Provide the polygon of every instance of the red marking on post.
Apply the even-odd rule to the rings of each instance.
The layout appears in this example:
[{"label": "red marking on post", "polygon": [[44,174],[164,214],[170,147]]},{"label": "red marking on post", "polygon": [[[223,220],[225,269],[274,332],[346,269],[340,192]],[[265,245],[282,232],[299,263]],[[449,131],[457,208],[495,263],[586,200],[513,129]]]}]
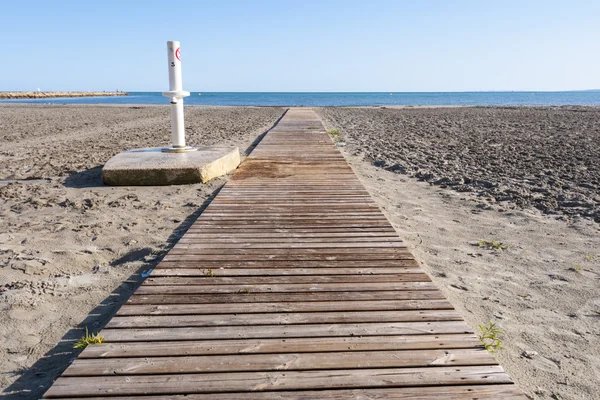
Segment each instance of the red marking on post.
[{"label": "red marking on post", "polygon": [[180,56],[180,48],[177,48],[175,52],[175,55],[178,60],[181,61]]}]

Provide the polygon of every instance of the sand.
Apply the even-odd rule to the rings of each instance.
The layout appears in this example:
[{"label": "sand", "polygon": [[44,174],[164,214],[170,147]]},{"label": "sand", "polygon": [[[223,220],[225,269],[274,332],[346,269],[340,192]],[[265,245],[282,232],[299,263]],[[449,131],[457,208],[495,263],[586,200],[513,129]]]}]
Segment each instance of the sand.
[{"label": "sand", "polygon": [[447,108],[406,108],[402,109],[378,108],[352,108],[326,109],[322,111],[327,118],[339,126],[345,126],[347,134],[365,159],[385,169],[410,175],[439,186],[462,192],[476,192],[482,206],[500,209],[519,207],[534,207],[548,214],[553,214],[567,219],[590,218],[600,223],[600,107],[471,107]]},{"label": "sand", "polygon": [[[205,184],[161,187],[105,187],[100,180],[101,165],[116,153],[131,148],[168,145],[170,140],[169,106],[39,106],[5,105],[0,107],[0,131],[3,137],[0,152],[0,385],[8,398],[38,398],[78,353],[72,349],[73,340],[81,337],[84,326],[96,332],[138,285],[142,274],[150,270],[199,214],[202,207],[226,181],[226,176]],[[279,119],[285,110],[280,108],[228,108],[190,107],[186,109],[186,131],[189,145],[232,144],[244,151]]]},{"label": "sand", "polygon": [[[496,356],[519,386],[533,399],[595,399],[600,389],[600,225],[595,221],[598,191],[578,183],[597,185],[597,176],[583,170],[597,168],[598,111],[590,108],[429,108],[425,109],[331,108],[317,110],[328,127],[339,129],[347,146],[340,149],[427,272],[474,329],[493,320],[504,332],[503,347]],[[181,234],[227,178],[202,185],[154,188],[110,188],[100,185],[99,167],[112,155],[126,148],[165,145],[169,142],[167,107],[51,106],[0,106],[0,130],[3,136],[0,157],[0,235],[0,386],[15,398],[37,398],[76,355],[71,341],[81,336],[83,326],[97,331],[140,282],[140,275],[150,270]],[[281,116],[282,108],[217,108],[191,107],[185,112],[190,144],[236,144],[243,149]],[[544,210],[532,196],[541,181],[548,204],[555,198],[557,207]],[[477,247],[480,239],[501,241],[508,247],[502,252]],[[531,167],[539,165],[560,176],[561,188]],[[559,202],[560,193],[591,203],[574,207]],[[559,138],[570,142],[569,151],[561,149]],[[451,159],[451,143],[461,155]],[[490,146],[476,146],[485,137]],[[520,143],[512,150],[504,143]],[[491,156],[495,164],[485,166]],[[510,196],[503,200],[500,190]]]},{"label": "sand", "polygon": [[[526,193],[528,185],[521,186],[521,174],[531,174],[535,166],[551,162],[545,157],[561,157],[549,164],[555,174],[571,165],[584,165],[597,169],[600,121],[598,109],[465,108],[412,109],[329,108],[317,110],[329,129],[339,129],[347,145],[341,149],[353,168],[430,276],[473,328],[493,321],[504,331],[503,348],[497,354],[497,358],[517,384],[533,399],[598,399],[600,391],[600,226],[589,217],[578,217],[569,210],[555,209],[555,213],[546,214],[532,202],[507,199],[498,204],[489,202],[485,189],[477,186],[464,192],[418,180],[414,165],[425,175],[434,171],[437,179],[481,171],[476,179],[495,183],[499,178]],[[519,143],[518,152],[504,151],[494,158],[496,164],[489,173],[480,164],[484,158],[479,147],[469,145],[480,142],[483,134],[495,143]],[[562,135],[567,141],[587,143],[586,147],[561,149],[554,138],[544,138],[556,134],[549,126],[562,125]],[[508,247],[501,252],[478,247],[477,242],[482,239],[500,241]],[[447,168],[443,162],[452,143],[462,152]],[[581,192],[577,186],[574,192],[562,189],[566,196],[585,193],[588,199],[596,195],[595,213],[598,205],[598,189]],[[520,125],[517,121],[528,121],[521,129],[507,127]],[[536,132],[530,140],[525,139],[531,131]],[[449,132],[445,125],[454,126]]]}]

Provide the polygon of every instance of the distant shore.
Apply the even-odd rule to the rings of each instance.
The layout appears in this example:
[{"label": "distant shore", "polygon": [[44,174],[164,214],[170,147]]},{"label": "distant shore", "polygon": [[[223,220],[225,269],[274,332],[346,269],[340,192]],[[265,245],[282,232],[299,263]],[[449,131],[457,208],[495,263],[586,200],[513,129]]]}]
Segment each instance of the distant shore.
[{"label": "distant shore", "polygon": [[70,97],[86,97],[109,96],[128,96],[129,93],[120,91],[116,92],[107,92],[103,91],[101,92],[0,92],[0,99],[23,99],[30,98],[28,99],[45,98]]}]

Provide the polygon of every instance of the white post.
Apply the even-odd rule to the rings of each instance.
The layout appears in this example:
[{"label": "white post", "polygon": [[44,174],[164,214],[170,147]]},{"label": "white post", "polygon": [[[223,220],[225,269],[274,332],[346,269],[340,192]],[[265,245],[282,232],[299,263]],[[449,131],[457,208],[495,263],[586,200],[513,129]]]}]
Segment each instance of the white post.
[{"label": "white post", "polygon": [[181,62],[180,53],[180,41],[167,41],[168,57],[169,79],[169,91],[161,93],[170,99],[171,111],[172,147],[162,151],[173,152],[192,151],[197,149],[186,146],[185,139],[184,111],[183,106],[183,98],[189,96],[190,93],[182,90]]}]

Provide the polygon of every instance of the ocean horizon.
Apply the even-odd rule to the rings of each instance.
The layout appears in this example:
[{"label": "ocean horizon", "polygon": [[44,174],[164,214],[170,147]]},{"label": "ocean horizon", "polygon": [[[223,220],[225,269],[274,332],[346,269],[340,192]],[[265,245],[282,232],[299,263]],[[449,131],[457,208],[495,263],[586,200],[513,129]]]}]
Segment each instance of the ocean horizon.
[{"label": "ocean horizon", "polygon": [[[312,107],[335,106],[508,106],[512,105],[531,106],[588,105],[600,105],[600,90],[588,90],[584,91],[488,91],[466,92],[194,92],[183,100],[186,105],[211,106],[307,106]],[[0,103],[66,104],[116,104],[148,105],[168,104],[168,99],[162,96],[162,92],[129,92],[129,96],[69,98],[18,99],[1,100]]]}]

